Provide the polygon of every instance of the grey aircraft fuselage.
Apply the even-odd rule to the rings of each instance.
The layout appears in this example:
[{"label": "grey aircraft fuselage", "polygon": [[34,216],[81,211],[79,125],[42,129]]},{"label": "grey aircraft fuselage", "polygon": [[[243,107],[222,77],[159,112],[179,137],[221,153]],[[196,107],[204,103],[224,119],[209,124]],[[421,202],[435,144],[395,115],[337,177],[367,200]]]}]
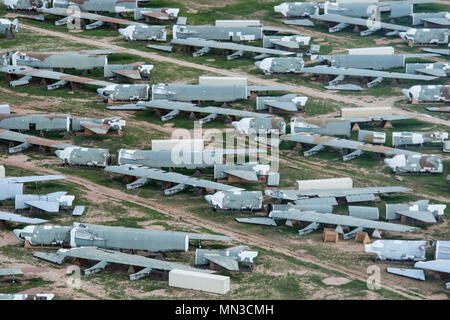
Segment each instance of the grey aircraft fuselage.
[{"label": "grey aircraft fuselage", "polygon": [[291,133],[307,132],[311,132],[326,135],[334,135],[332,136],[342,135],[348,137],[350,136],[351,126],[351,122],[347,120],[328,118],[321,118],[301,119],[297,120],[295,117],[291,122]]},{"label": "grey aircraft fuselage", "polygon": [[109,100],[116,101],[121,101],[144,100],[148,100],[150,92],[150,84],[115,84],[111,85],[101,88],[97,89],[98,94],[103,97],[105,101]]},{"label": "grey aircraft fuselage", "polygon": [[206,101],[227,102],[244,99],[247,99],[247,87],[241,85],[231,86],[227,85],[223,86],[194,85],[176,84],[159,84],[155,85],[152,85],[152,100],[162,99],[169,100],[189,102],[194,101]]},{"label": "grey aircraft fuselage", "polygon": [[99,12],[120,13],[125,12],[133,12],[138,5],[136,0],[53,0],[53,8],[66,8],[70,6],[78,6],[81,11],[88,12],[90,11]]},{"label": "grey aircraft fuselage", "polygon": [[313,15],[319,13],[319,3],[315,2],[285,2],[278,5],[274,7],[274,11],[280,13],[285,17],[301,17]]},{"label": "grey aircraft fuselage", "polygon": [[102,69],[108,63],[105,55],[84,54],[76,53],[24,53],[19,52],[11,54],[11,60],[13,65],[22,65],[42,69],[66,69],[85,70]]},{"label": "grey aircraft fuselage", "polygon": [[24,115],[16,114],[0,114],[0,129],[13,130],[29,130],[54,131],[69,131],[70,119],[70,115],[64,114],[51,114],[47,115],[37,114]]},{"label": "grey aircraft fuselage", "polygon": [[397,68],[401,68],[405,66],[405,56],[401,54],[385,55],[357,55],[339,54],[330,56],[327,60],[331,61],[331,66],[339,67],[352,68],[366,69],[381,70],[385,70]]},{"label": "grey aircraft fuselage", "polygon": [[440,12],[430,13],[426,12],[428,13],[413,13],[411,16],[412,24],[413,26],[424,25],[424,21],[423,19],[427,20],[427,19],[431,18],[450,19],[449,16],[450,16],[449,12]]},{"label": "grey aircraft fuselage", "polygon": [[263,27],[249,26],[245,27],[235,26],[211,26],[173,25],[173,39],[179,39],[198,38],[206,40],[229,41],[248,41],[261,40],[263,37]]},{"label": "grey aircraft fuselage", "polygon": [[153,168],[184,168],[189,169],[212,168],[216,164],[223,164],[223,155],[210,150],[196,151],[170,150],[161,150],[157,151],[147,150],[139,150],[119,149],[117,152],[117,162],[119,165],[132,164],[142,165]]},{"label": "grey aircraft fuselage", "polygon": [[286,58],[267,58],[261,61],[254,62],[256,63],[254,64],[266,74],[279,73],[301,73],[304,66],[304,61],[301,57],[297,57],[293,58],[290,57]]},{"label": "grey aircraft fuselage", "polygon": [[189,239],[220,241],[230,241],[231,239],[224,236],[220,236],[170,231],[141,229],[109,226],[89,224],[74,223],[73,226],[40,226],[37,228],[34,226],[27,226],[23,229],[16,229],[13,232],[18,239],[23,242],[27,241],[30,245],[64,245],[72,247],[93,246],[100,247],[106,249],[139,250],[151,252],[160,252],[187,251],[189,246]]},{"label": "grey aircraft fuselage", "polygon": [[132,25],[125,28],[118,29],[118,31],[126,40],[131,41],[151,41],[149,40],[158,41],[167,41],[167,35],[166,31],[165,26],[151,25]]}]

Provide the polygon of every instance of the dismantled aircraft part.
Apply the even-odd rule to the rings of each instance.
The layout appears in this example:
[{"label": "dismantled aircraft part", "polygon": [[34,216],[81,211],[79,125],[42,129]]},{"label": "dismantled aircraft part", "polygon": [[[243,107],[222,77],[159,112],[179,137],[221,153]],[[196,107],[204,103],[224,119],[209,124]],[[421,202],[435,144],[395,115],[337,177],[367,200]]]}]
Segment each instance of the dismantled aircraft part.
[{"label": "dismantled aircraft part", "polygon": [[291,118],[291,133],[293,134],[301,132],[311,132],[320,134],[333,135],[337,135],[350,136],[351,132],[351,122],[347,120],[330,118],[317,118],[303,119]]},{"label": "dismantled aircraft part", "polygon": [[215,250],[197,249],[195,256],[195,265],[203,265],[212,263],[218,265],[227,270],[234,271],[239,271],[239,263],[244,263],[253,264],[254,257],[257,257],[258,253],[257,251],[253,251],[245,250],[249,247],[242,245],[241,246],[233,247],[228,249],[222,250]]},{"label": "dismantled aircraft part", "polygon": [[145,100],[149,100],[150,96],[149,94],[150,90],[150,85],[146,84],[109,84],[103,88],[97,89],[98,94],[106,101],[110,100],[113,101],[124,101]]},{"label": "dismantled aircraft part", "polygon": [[[356,141],[337,138],[336,137],[324,136],[318,134],[302,133],[297,133],[295,134],[284,135],[280,137],[281,140],[298,142],[299,143],[312,144],[317,145],[309,150],[304,152],[304,156],[310,156],[322,150],[326,147],[330,147],[342,149],[346,149],[377,153],[389,155],[404,155],[421,157],[422,155],[419,153],[406,150],[398,149]],[[353,154],[351,157],[352,158],[361,154]],[[343,160],[348,160],[351,158],[349,157]]]},{"label": "dismantled aircraft part", "polygon": [[449,33],[448,29],[442,28],[441,29],[435,28],[427,28],[421,29],[411,28],[403,32],[399,33],[400,38],[407,42],[411,47],[415,44],[449,44]]},{"label": "dismantled aircraft part", "polygon": [[81,248],[63,249],[59,249],[56,254],[53,254],[41,252],[35,252],[33,255],[38,258],[62,265],[63,260],[68,257],[91,260],[112,264],[121,264],[131,266],[136,266],[146,268],[150,268],[158,270],[169,271],[175,269],[187,270],[199,272],[212,273],[212,271],[194,268],[181,264],[153,259],[142,256],[123,253],[116,251],[112,251],[104,249],[100,249],[95,247],[79,247]]},{"label": "dismantled aircraft part", "polygon": [[312,222],[316,222],[325,224],[342,225],[353,227],[361,227],[369,229],[375,229],[400,232],[412,232],[418,229],[417,228],[408,226],[401,225],[378,221],[375,221],[348,216],[335,214],[326,214],[309,211],[300,211],[295,209],[291,209],[286,211],[272,211],[269,216],[275,219],[282,219],[298,221]]},{"label": "dismantled aircraft part", "polygon": [[450,241],[446,241],[438,240],[435,244],[435,259],[438,260],[450,260]]},{"label": "dismantled aircraft part", "polygon": [[388,268],[385,270],[389,273],[414,279],[419,280],[425,281],[425,274],[423,270],[414,269],[396,268]]},{"label": "dismantled aircraft part", "polygon": [[248,211],[261,210],[263,205],[263,196],[261,191],[219,191],[212,195],[206,195],[205,200],[216,210],[229,210]]},{"label": "dismantled aircraft part", "polygon": [[252,136],[262,134],[262,135],[277,134],[284,134],[286,131],[286,124],[282,117],[266,117],[262,118],[244,118],[238,121],[234,121],[230,124],[241,134],[248,136]]},{"label": "dismantled aircraft part", "polygon": [[274,49],[251,46],[232,43],[221,42],[212,40],[206,40],[194,38],[188,38],[186,39],[175,39],[171,40],[171,44],[183,45],[185,46],[205,48],[212,48],[226,50],[236,51],[240,51],[264,54],[283,55],[291,55],[296,53],[288,51]]},{"label": "dismantled aircraft part", "polygon": [[424,261],[426,258],[426,241],[406,240],[377,240],[370,244],[365,244],[365,252],[370,253],[375,253],[378,259],[383,260],[389,260],[412,261]]},{"label": "dismantled aircraft part", "polygon": [[131,176],[135,177],[139,179],[144,178],[149,179],[144,182],[152,180],[156,180],[163,181],[171,183],[188,185],[197,188],[202,188],[214,190],[219,190],[223,191],[232,190],[243,190],[239,188],[223,184],[191,177],[186,176],[178,173],[172,172],[168,172],[161,170],[153,168],[149,168],[144,166],[130,165],[122,165],[120,166],[109,166],[105,168],[105,171],[121,174],[127,176]]},{"label": "dismantled aircraft part", "polygon": [[443,173],[443,167],[442,156],[436,155],[407,154],[398,154],[392,158],[388,158],[384,159],[384,161],[388,167],[392,169],[396,174],[403,174],[414,173],[418,174],[423,173]]},{"label": "dismantled aircraft part", "polygon": [[251,218],[235,218],[236,221],[240,223],[244,223],[251,224],[269,226],[277,226],[277,223],[272,218],[260,217],[253,217]]},{"label": "dismantled aircraft part", "polygon": [[416,268],[421,269],[438,272],[441,273],[450,274],[450,260],[433,260],[429,261],[420,261],[415,263],[414,266]]},{"label": "dismantled aircraft part", "polygon": [[41,219],[35,218],[31,218],[16,214],[0,211],[0,220],[18,223],[36,224],[40,224],[48,222],[48,220]]},{"label": "dismantled aircraft part", "polygon": [[193,233],[155,230],[149,230],[88,224],[74,223],[72,227],[58,226],[27,226],[23,229],[16,229],[13,231],[16,237],[21,241],[29,244],[38,246],[65,245],[72,247],[95,246],[115,250],[141,250],[151,252],[168,252],[179,251],[184,252],[188,250],[189,246],[189,240],[220,241],[231,241],[231,238],[225,236]]},{"label": "dismantled aircraft part", "polygon": [[350,216],[371,220],[379,220],[379,212],[378,208],[374,207],[351,206],[350,206],[348,206],[349,214]]},{"label": "dismantled aircraft part", "polygon": [[93,148],[77,147],[73,146],[71,147],[67,147],[61,150],[54,151],[56,155],[64,164],[75,165],[101,167],[105,167],[111,164],[112,159],[108,149],[103,149],[97,148]]},{"label": "dismantled aircraft part", "polygon": [[305,235],[313,232],[318,230],[320,226],[320,223],[316,222],[313,222],[304,228],[300,230],[298,230],[299,235]]},{"label": "dismantled aircraft part", "polygon": [[406,98],[407,97],[410,102],[414,104],[419,103],[425,103],[430,102],[428,103],[450,102],[450,85],[416,85],[402,91]]},{"label": "dismantled aircraft part", "polygon": [[131,25],[124,28],[118,29],[118,32],[128,41],[167,41],[167,34],[165,26],[157,26],[145,25]]},{"label": "dismantled aircraft part", "polygon": [[325,89],[329,90],[348,91],[363,91],[364,89],[360,86],[359,86],[352,84],[342,84],[342,85],[324,86]]}]

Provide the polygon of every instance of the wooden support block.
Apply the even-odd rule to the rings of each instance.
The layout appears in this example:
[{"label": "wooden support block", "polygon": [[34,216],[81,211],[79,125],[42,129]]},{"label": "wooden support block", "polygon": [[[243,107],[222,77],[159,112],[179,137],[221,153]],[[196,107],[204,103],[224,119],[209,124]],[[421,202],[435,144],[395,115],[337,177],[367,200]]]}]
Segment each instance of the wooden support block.
[{"label": "wooden support block", "polygon": [[386,120],[387,121],[383,121],[383,128],[393,128],[393,127],[390,121]]},{"label": "wooden support block", "polygon": [[189,119],[192,120],[197,120],[197,117],[195,113],[193,112],[191,112],[189,116]]},{"label": "wooden support block", "polygon": [[357,232],[356,236],[355,237],[355,242],[358,242],[364,244],[370,243],[370,239],[367,233],[365,232]]},{"label": "wooden support block", "polygon": [[134,267],[130,265],[127,272],[129,273],[127,274],[132,274],[136,273]]},{"label": "wooden support block", "polygon": [[324,228],[323,233],[323,241],[326,242],[332,242],[337,243],[338,241],[338,233],[333,229]]},{"label": "wooden support block", "polygon": [[353,123],[352,127],[352,131],[359,131],[360,129],[360,128],[357,122]]},{"label": "wooden support block", "polygon": [[78,258],[74,258],[73,263],[75,265],[79,267],[81,267],[81,260]]}]

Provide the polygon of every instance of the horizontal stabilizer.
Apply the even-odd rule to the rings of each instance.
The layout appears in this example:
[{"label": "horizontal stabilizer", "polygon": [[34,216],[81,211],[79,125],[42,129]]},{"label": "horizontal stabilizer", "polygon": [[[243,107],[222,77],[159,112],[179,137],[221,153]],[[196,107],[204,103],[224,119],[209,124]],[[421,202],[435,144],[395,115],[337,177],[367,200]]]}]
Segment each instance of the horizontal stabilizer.
[{"label": "horizontal stabilizer", "polygon": [[48,212],[55,213],[59,212],[59,202],[43,201],[25,201],[26,204],[30,206],[41,210],[45,212]]},{"label": "horizontal stabilizer", "polygon": [[43,252],[35,252],[34,251],[33,256],[50,262],[58,264],[62,264],[65,258],[65,255],[61,255],[57,253],[56,254]]},{"label": "horizontal stabilizer", "polygon": [[290,102],[281,102],[273,101],[275,102],[268,101],[270,102],[265,102],[265,106],[266,105],[279,109],[292,112],[297,112],[298,110],[297,106],[294,103]]},{"label": "horizontal stabilizer", "polygon": [[395,268],[388,268],[385,270],[389,273],[397,275],[424,281],[425,279],[425,274],[423,270],[415,269]]},{"label": "horizontal stabilizer", "polygon": [[39,224],[48,222],[48,220],[41,219],[35,218],[30,218],[26,217],[16,214],[5,212],[0,211],[0,220],[20,223],[35,224]]},{"label": "horizontal stabilizer", "polygon": [[299,19],[295,20],[286,20],[285,19],[284,24],[288,25],[305,26],[313,27],[315,26],[314,22],[308,19]]},{"label": "horizontal stabilizer", "polygon": [[342,85],[324,86],[325,89],[329,90],[348,91],[363,91],[364,89],[360,86],[352,84],[342,84]]},{"label": "horizontal stabilizer", "polygon": [[258,178],[256,172],[252,170],[251,171],[245,170],[224,170],[223,172],[229,175],[231,175],[239,178],[244,180],[251,181],[258,181]]},{"label": "horizontal stabilizer", "polygon": [[205,255],[205,258],[218,265],[228,270],[233,271],[238,271],[239,269],[238,263],[235,257],[229,257],[213,254],[207,254],[209,255]]},{"label": "horizontal stabilizer", "polygon": [[403,210],[399,211],[394,212],[396,213],[410,218],[417,220],[427,223],[437,223],[437,221],[433,214],[431,212],[427,211],[404,210]]},{"label": "horizontal stabilizer", "polygon": [[251,224],[259,225],[272,226],[277,226],[276,222],[271,218],[260,217],[256,217],[254,218],[237,218],[235,219],[237,222]]},{"label": "horizontal stabilizer", "polygon": [[92,132],[99,135],[103,135],[107,134],[110,128],[111,127],[107,124],[95,124],[83,122],[81,122],[80,125],[86,129],[87,129]]}]

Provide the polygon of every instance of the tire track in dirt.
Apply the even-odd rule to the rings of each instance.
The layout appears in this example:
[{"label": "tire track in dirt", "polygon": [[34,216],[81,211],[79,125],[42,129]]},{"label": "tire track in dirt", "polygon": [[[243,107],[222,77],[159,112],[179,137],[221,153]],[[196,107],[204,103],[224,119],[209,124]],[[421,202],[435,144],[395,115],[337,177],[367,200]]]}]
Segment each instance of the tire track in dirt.
[{"label": "tire track in dirt", "polygon": [[[122,191],[96,184],[88,180],[72,175],[65,174],[69,181],[83,186],[87,192],[94,194],[99,193],[106,197],[124,201],[133,202],[143,207],[158,211],[175,219],[183,219],[194,225],[201,227],[207,228],[215,232],[225,234],[237,241],[256,245],[294,258],[304,262],[313,264],[329,270],[342,273],[352,279],[359,280],[365,282],[368,276],[349,269],[343,270],[335,266],[322,261],[318,261],[313,257],[293,252],[289,249],[267,240],[259,236],[235,230],[223,224],[218,224],[203,220],[191,213],[176,208],[163,205],[157,202],[142,198],[138,196],[128,194]],[[43,168],[36,164],[34,160],[30,161],[23,161],[26,156],[20,155],[18,156],[11,156],[3,160],[3,164],[10,166],[18,167],[26,170],[50,174],[60,174],[60,172],[49,168]],[[417,293],[406,293],[407,289],[384,285],[382,287],[409,299],[418,299]],[[422,294],[419,298],[426,299]]]}]

